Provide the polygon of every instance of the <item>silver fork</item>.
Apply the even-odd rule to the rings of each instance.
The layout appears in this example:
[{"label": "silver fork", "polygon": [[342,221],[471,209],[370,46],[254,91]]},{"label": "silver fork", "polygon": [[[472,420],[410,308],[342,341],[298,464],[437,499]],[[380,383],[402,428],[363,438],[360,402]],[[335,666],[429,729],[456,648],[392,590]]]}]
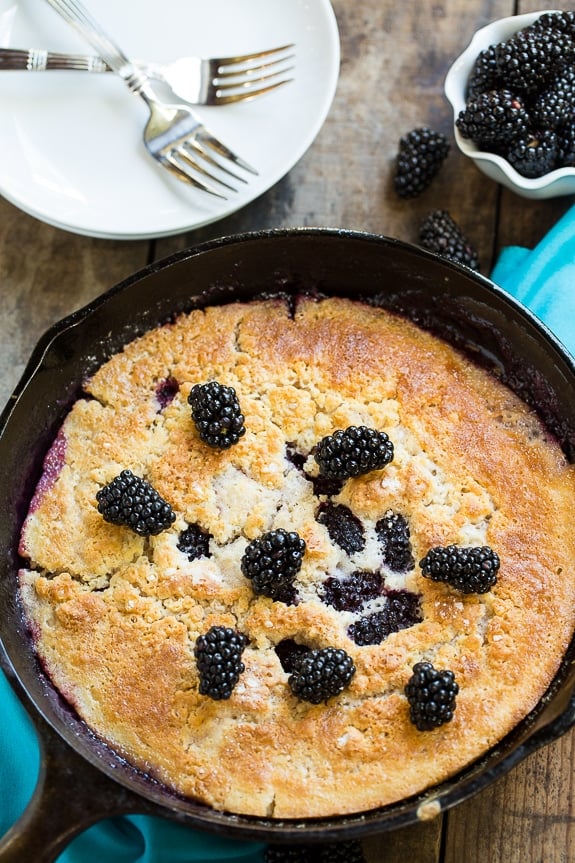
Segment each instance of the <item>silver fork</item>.
[{"label": "silver fork", "polygon": [[[195,57],[182,57],[169,64],[160,64],[134,60],[133,65],[140,69],[149,77],[167,83],[178,96],[191,104],[202,105],[222,105],[253,99],[271,92],[294,79],[286,77],[294,68],[290,64],[294,57],[294,43],[262,51],[230,57],[205,58]],[[97,72],[112,71],[101,57],[60,53],[39,49],[0,48],[0,70],[23,70],[32,71],[67,70]]]},{"label": "silver fork", "polygon": [[156,161],[177,178],[220,198],[226,198],[219,187],[235,192],[236,188],[221,178],[221,172],[242,182],[246,182],[245,178],[229,169],[228,163],[253,174],[258,172],[210,133],[189,107],[181,103],[167,103],[158,98],[152,86],[150,78],[133,64],[78,0],[46,0],[52,7],[87,40],[112,70],[122,77],[132,92],[143,98],[149,109],[150,115],[143,134],[144,143],[148,151]]}]

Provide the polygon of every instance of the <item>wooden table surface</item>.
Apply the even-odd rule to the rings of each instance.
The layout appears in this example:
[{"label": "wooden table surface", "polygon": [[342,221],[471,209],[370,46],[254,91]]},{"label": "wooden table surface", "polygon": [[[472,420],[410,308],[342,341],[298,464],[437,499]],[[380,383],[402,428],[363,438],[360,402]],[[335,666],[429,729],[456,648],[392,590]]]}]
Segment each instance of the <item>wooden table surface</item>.
[{"label": "wooden table surface", "polygon": [[[446,209],[459,222],[480,252],[481,271],[488,275],[501,247],[510,244],[533,246],[574,201],[569,197],[539,202],[519,198],[486,178],[457,152],[451,131],[450,110],[442,91],[445,72],[477,28],[499,17],[537,10],[541,5],[527,0],[430,0],[395,2],[391,0],[332,0],[340,31],[342,56],[339,85],[330,114],[314,144],[285,178],[247,208],[207,228],[168,238],[149,241],[117,241],[87,238],[44,225],[0,198],[0,282],[1,286],[0,347],[0,403],[5,404],[37,339],[48,326],[95,297],[148,262],[210,238],[252,229],[294,226],[327,226],[373,231],[416,243],[421,218],[432,208]],[[433,821],[364,841],[368,863],[517,863],[571,863],[575,862],[574,733],[535,753],[492,786]],[[419,125],[428,125],[449,135],[454,147],[437,180],[424,194],[412,201],[398,200],[392,189],[393,164],[400,135]],[[575,0],[560,7],[575,10]]]}]

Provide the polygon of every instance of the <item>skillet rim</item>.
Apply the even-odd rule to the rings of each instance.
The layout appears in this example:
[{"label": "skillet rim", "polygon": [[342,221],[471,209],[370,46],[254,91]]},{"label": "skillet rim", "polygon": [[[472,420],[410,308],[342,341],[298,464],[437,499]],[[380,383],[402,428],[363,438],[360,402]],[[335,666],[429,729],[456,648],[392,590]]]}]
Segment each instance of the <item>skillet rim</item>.
[{"label": "skillet rim", "polygon": [[[575,671],[568,675],[568,655],[575,651],[575,638],[548,692],[533,711],[493,750],[451,779],[409,800],[368,812],[318,819],[279,820],[222,813],[200,806],[201,812],[189,811],[189,802],[179,800],[166,790],[161,790],[159,806],[163,815],[178,818],[183,811],[186,823],[242,838],[254,838],[270,840],[330,841],[334,836],[357,836],[391,829],[421,820],[421,805],[438,799],[442,811],[455,805],[493,782],[529,754],[567,731],[575,721]],[[571,378],[571,386],[575,388],[575,362],[569,352],[540,320],[524,306],[484,276],[413,245],[384,235],[347,229],[317,228],[283,228],[230,235],[205,242],[174,253],[143,267],[81,308],[57,322],[40,338],[10,399],[0,417],[0,453],[3,446],[5,432],[22,398],[50,359],[50,353],[67,334],[81,327],[103,308],[144,281],[214,251],[272,239],[278,240],[295,238],[352,240],[403,253],[446,275],[479,286],[478,290],[497,300],[502,308],[508,308],[536,333],[549,352],[560,359]],[[118,782],[116,756],[108,763],[106,747],[92,741],[86,752],[77,742],[75,733],[63,733],[57,708],[46,709],[47,701],[55,694],[43,695],[38,704],[38,693],[31,692],[5,646],[0,620],[0,666],[3,654],[9,677],[15,675],[27,698],[52,729],[81,756]],[[135,781],[127,785],[140,794],[141,775],[131,768]],[[145,797],[157,803],[157,796],[145,793]]]}]

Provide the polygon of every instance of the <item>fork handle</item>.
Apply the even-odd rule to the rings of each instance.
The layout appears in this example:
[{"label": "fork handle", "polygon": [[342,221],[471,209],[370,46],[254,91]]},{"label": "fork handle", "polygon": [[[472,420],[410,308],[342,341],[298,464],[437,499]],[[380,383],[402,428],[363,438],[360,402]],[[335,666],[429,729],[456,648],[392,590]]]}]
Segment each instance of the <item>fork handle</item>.
[{"label": "fork handle", "polygon": [[22,49],[0,48],[0,70],[11,71],[21,70],[32,71],[61,70],[69,70],[99,72],[111,71],[109,66],[99,56],[67,54],[52,52],[42,49]]},{"label": "fork handle", "polygon": [[98,54],[112,70],[126,78],[126,70],[131,71],[132,64],[123,52],[101,27],[84,6],[77,0],[47,0],[50,6],[64,18],[71,26],[75,28],[86,41],[91,44]]},{"label": "fork handle", "polygon": [[49,4],[62,18],[79,32],[113,71],[117,73],[125,82],[131,91],[142,98],[150,107],[157,99],[150,82],[150,77],[133,63],[128,58],[114,41],[107,34],[79,0],[46,0]]}]

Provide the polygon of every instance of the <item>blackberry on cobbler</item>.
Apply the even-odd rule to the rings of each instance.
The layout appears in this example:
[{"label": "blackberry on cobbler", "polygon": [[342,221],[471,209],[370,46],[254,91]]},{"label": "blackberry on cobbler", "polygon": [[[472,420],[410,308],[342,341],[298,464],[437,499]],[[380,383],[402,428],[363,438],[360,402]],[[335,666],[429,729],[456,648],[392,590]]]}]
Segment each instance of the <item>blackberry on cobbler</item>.
[{"label": "blackberry on cobbler", "polygon": [[456,706],[456,697],[459,691],[453,672],[449,670],[438,670],[429,662],[423,661],[415,664],[412,669],[413,673],[405,687],[405,692],[410,708],[410,719],[419,731],[429,731],[452,720]]},{"label": "blackberry on cobbler", "polygon": [[445,135],[426,127],[420,127],[412,130],[400,138],[396,162],[394,180],[394,187],[398,196],[402,198],[413,198],[420,194],[429,186],[441,167],[449,152],[450,146]]},{"label": "blackberry on cobbler", "polygon": [[375,529],[381,550],[383,563],[395,572],[406,572],[414,568],[415,562],[412,551],[409,526],[407,520],[401,513],[389,510],[376,522]]},{"label": "blackberry on cobbler", "polygon": [[323,602],[339,611],[360,612],[368,602],[380,596],[383,590],[383,579],[381,573],[369,571],[357,571],[344,578],[339,578],[335,576],[328,576],[323,582],[319,592],[320,598]]},{"label": "blackberry on cobbler", "polygon": [[350,509],[342,504],[335,504],[331,501],[327,501],[320,504],[316,513],[316,521],[325,526],[332,541],[350,555],[363,550],[365,546],[365,535],[362,523],[358,517],[354,515]]},{"label": "blackberry on cobbler", "polygon": [[254,593],[281,601],[293,583],[301,567],[306,547],[305,541],[294,531],[289,532],[282,527],[268,532],[250,542],[244,552],[241,562],[241,570],[244,576],[251,580]]},{"label": "blackberry on cobbler", "polygon": [[179,535],[177,544],[177,548],[183,553],[187,555],[189,561],[193,561],[197,559],[210,557],[209,542],[213,538],[211,533],[204,531],[198,523],[192,523],[185,528]]},{"label": "blackberry on cobbler", "polygon": [[352,641],[359,646],[367,646],[380,644],[386,639],[392,630],[389,625],[388,616],[386,610],[381,610],[361,617],[348,627],[347,634]]},{"label": "blackberry on cobbler", "polygon": [[500,567],[500,559],[496,552],[488,546],[469,547],[452,544],[447,546],[438,546],[430,549],[420,562],[422,574],[433,581],[446,583],[463,593],[468,594],[474,593],[481,594],[488,592],[497,582],[497,574]]},{"label": "blackberry on cobbler", "polygon": [[172,402],[178,393],[180,386],[177,380],[171,376],[169,376],[158,382],[155,390],[155,394],[160,410],[165,410]]},{"label": "blackberry on cobbler", "polygon": [[188,402],[192,409],[192,417],[201,439],[210,446],[214,448],[226,449],[236,444],[245,433],[245,421],[235,389],[230,386],[226,386],[217,381],[210,382],[194,385],[188,397]]},{"label": "blackberry on cobbler", "polygon": [[540,177],[546,174],[556,166],[559,152],[559,144],[557,134],[551,129],[547,129],[540,132],[531,132],[513,144],[507,154],[507,159],[510,165],[520,174],[528,178]]},{"label": "blackberry on cobbler", "polygon": [[128,527],[139,535],[144,536],[156,535],[171,526],[176,517],[172,508],[147,481],[135,475],[130,470],[125,469],[109,483],[97,492],[96,496],[98,512],[102,515],[105,521],[116,525]]},{"label": "blackberry on cobbler", "polygon": [[394,453],[393,444],[386,433],[364,426],[351,426],[343,430],[338,430],[332,434],[324,437],[313,450],[314,458],[319,467],[320,474],[332,479],[345,479],[358,476],[384,467],[392,461]]},{"label": "blackberry on cobbler", "polygon": [[456,126],[462,136],[472,141],[481,149],[495,149],[500,150],[526,132],[529,126],[530,119],[523,98],[508,89],[498,89],[481,93],[467,101],[465,108],[460,111],[456,119]]},{"label": "blackberry on cobbler", "polygon": [[297,642],[291,638],[285,638],[276,644],[274,650],[279,659],[283,670],[289,674],[294,670],[303,656],[309,652],[310,648],[306,645]]},{"label": "blackberry on cobbler", "polygon": [[347,633],[351,640],[359,646],[377,645],[384,641],[392,632],[396,632],[414,625],[422,620],[420,596],[409,591],[400,590],[387,592],[387,602],[382,609],[361,617],[348,627]]},{"label": "blackberry on cobbler", "polygon": [[230,627],[218,626],[212,626],[207,632],[197,638],[194,650],[200,681],[199,690],[200,694],[208,696],[215,700],[228,700],[245,667],[241,659],[243,651],[247,643],[247,637],[242,633]]},{"label": "blackberry on cobbler", "polygon": [[295,696],[304,701],[317,705],[342,692],[349,684],[356,670],[352,658],[342,649],[327,647],[327,648],[311,650],[303,655],[288,679],[288,683]]},{"label": "blackberry on cobbler", "polygon": [[419,232],[419,240],[423,247],[448,259],[467,266],[473,269],[479,269],[479,261],[477,252],[461,228],[446,210],[436,209],[428,213],[421,224]]}]

